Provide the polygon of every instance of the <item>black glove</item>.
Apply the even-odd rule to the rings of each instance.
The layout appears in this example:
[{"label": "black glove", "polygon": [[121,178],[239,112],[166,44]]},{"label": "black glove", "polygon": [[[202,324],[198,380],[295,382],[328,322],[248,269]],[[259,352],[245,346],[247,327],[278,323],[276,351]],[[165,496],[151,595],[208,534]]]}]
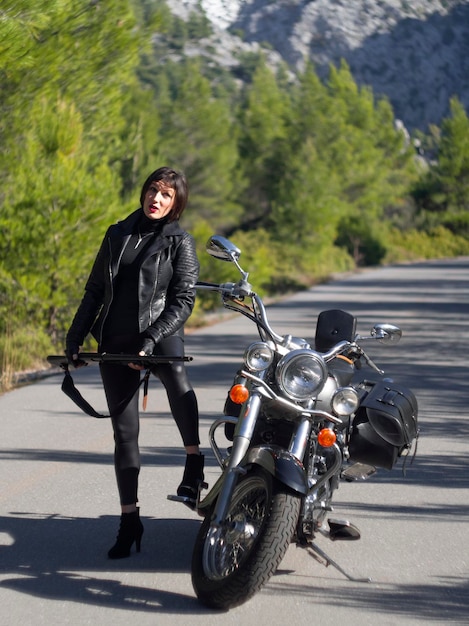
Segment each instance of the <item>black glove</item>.
[{"label": "black glove", "polygon": [[86,365],[86,363],[79,358],[79,354],[80,348],[76,343],[71,342],[66,345],[65,352],[68,362],[75,367],[78,367],[82,365]]},{"label": "black glove", "polygon": [[148,337],[144,339],[142,347],[140,351],[141,352],[143,352],[146,356],[150,356],[152,355],[156,345],[153,339]]}]

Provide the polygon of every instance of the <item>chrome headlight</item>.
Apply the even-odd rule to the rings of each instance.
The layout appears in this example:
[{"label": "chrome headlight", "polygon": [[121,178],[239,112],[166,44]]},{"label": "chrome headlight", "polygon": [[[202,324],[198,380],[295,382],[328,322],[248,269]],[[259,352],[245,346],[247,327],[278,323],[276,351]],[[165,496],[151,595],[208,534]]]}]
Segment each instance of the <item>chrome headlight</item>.
[{"label": "chrome headlight", "polygon": [[323,358],[319,354],[307,349],[294,350],[281,358],[276,370],[276,380],[279,387],[288,397],[294,400],[301,401],[311,398],[318,394],[324,385],[327,377],[327,368]]},{"label": "chrome headlight", "polygon": [[338,389],[335,393],[332,399],[332,409],[337,416],[349,416],[357,410],[359,405],[359,399],[358,392],[352,387],[344,387]]},{"label": "chrome headlight", "polygon": [[263,342],[255,342],[246,349],[244,356],[244,360],[248,369],[255,372],[259,372],[268,368],[272,363],[274,356],[273,350],[269,346],[269,345]]}]

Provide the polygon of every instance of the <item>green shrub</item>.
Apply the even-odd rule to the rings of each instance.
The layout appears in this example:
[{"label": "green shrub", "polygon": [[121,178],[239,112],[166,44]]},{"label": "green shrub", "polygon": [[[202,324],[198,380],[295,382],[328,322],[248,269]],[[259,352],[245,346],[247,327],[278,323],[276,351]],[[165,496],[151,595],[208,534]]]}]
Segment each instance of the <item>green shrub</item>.
[{"label": "green shrub", "polygon": [[369,221],[361,216],[350,216],[340,221],[338,228],[338,234],[335,243],[338,247],[343,247],[354,260],[357,266],[368,266],[379,265],[386,253],[386,248],[383,241],[381,225]]},{"label": "green shrub", "polygon": [[391,263],[405,261],[414,261],[422,259],[443,258],[465,255],[469,254],[469,240],[464,237],[456,235],[442,226],[438,226],[427,231],[422,231],[412,230],[403,232],[396,229],[391,229],[388,233],[387,243],[388,249],[384,262]]},{"label": "green shrub", "polygon": [[55,351],[50,339],[46,333],[40,328],[30,326],[6,331],[0,337],[1,391],[8,390],[12,386],[15,374],[30,370],[46,368],[46,356]]}]

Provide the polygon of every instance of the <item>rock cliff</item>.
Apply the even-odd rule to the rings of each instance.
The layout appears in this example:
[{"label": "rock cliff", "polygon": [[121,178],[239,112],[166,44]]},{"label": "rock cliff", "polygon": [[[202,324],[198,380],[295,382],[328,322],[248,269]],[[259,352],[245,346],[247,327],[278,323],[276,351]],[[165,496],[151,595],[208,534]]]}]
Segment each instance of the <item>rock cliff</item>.
[{"label": "rock cliff", "polygon": [[[282,0],[274,2],[266,0],[173,0],[167,3],[175,13],[184,18],[200,4],[213,25],[214,32],[209,45],[220,65],[236,65],[239,52],[267,45],[272,60],[279,56],[284,59],[292,69],[301,70],[307,60],[313,61],[319,74],[326,77],[330,63],[337,64],[341,58],[346,59],[358,84],[371,86],[375,94],[388,96],[396,115],[410,129],[419,128],[425,131],[430,123],[440,124],[442,118],[448,114],[450,98],[455,94],[469,110],[469,0]],[[189,54],[196,53],[192,44]]]}]

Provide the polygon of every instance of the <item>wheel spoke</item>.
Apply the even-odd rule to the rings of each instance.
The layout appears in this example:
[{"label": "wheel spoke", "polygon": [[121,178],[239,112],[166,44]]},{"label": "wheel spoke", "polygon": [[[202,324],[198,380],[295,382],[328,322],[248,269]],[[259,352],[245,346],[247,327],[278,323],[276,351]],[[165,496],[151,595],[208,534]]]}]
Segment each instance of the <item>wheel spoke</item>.
[{"label": "wheel spoke", "polygon": [[227,519],[223,526],[210,529],[205,543],[203,555],[203,565],[206,576],[213,580],[217,580],[227,577],[238,568],[248,556],[255,542],[266,515],[269,494],[264,483],[257,478],[242,483],[234,493]]}]

